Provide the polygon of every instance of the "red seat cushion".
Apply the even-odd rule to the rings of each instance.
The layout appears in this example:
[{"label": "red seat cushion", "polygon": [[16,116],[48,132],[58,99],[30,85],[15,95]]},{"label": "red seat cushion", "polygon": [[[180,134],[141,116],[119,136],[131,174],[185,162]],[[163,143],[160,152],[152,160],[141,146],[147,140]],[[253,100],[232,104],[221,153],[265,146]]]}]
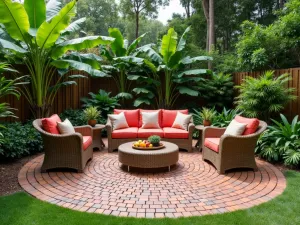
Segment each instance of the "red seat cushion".
[{"label": "red seat cushion", "polygon": [[86,150],[92,143],[92,137],[90,136],[83,136],[83,149]]},{"label": "red seat cushion", "polygon": [[174,128],[164,127],[166,128],[163,128],[164,133],[164,137],[166,138],[175,139],[188,139],[189,137],[189,132],[185,130]]},{"label": "red seat cushion", "polygon": [[138,128],[136,127],[129,127],[131,128],[127,128],[115,130],[112,133],[112,138],[119,139],[124,139],[137,138],[137,136]]},{"label": "red seat cushion", "polygon": [[138,133],[138,138],[147,138],[151,136],[151,135],[155,135],[159,136],[163,138],[164,137],[164,133],[162,129],[143,129],[139,128]]},{"label": "red seat cushion", "polygon": [[162,127],[162,110],[158,109],[160,110],[148,110],[140,109],[139,122],[139,127],[142,127],[142,114],[140,113],[145,112],[155,112],[159,111],[159,118],[157,119],[159,119],[158,123],[159,122],[160,127]]},{"label": "red seat cushion", "polygon": [[219,146],[220,138],[205,138],[204,145],[205,146],[210,149],[216,152],[219,152]]},{"label": "red seat cushion", "polygon": [[177,114],[177,112],[180,112],[184,114],[188,114],[188,110],[187,109],[185,110],[162,110],[162,127],[172,127],[173,124],[176,118]]},{"label": "red seat cushion", "polygon": [[259,126],[259,120],[255,118],[247,118],[240,116],[236,116],[235,119],[237,122],[247,124],[244,133],[243,131],[243,135],[247,135],[255,133],[257,129]]},{"label": "red seat cushion", "polygon": [[42,126],[45,131],[52,134],[60,134],[60,133],[57,126],[57,122],[61,122],[61,121],[60,117],[56,114],[52,115],[51,117],[47,118],[43,118],[42,121]]},{"label": "red seat cushion", "polygon": [[114,109],[114,114],[118,114],[122,112],[124,112],[125,117],[128,125],[130,127],[138,127],[139,125],[139,109],[133,110],[126,110],[118,109]]}]

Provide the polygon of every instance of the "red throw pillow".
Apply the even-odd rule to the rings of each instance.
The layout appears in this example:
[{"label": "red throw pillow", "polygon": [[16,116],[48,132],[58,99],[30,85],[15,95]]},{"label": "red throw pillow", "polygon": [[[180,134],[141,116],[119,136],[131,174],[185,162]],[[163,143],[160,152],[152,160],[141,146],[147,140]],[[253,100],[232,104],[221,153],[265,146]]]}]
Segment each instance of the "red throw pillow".
[{"label": "red throw pillow", "polygon": [[237,122],[247,124],[244,133],[243,131],[243,135],[247,135],[255,133],[258,128],[259,124],[259,120],[256,118],[247,118],[240,116],[236,116],[235,119]]},{"label": "red throw pillow", "polygon": [[140,109],[139,122],[139,127],[142,127],[143,122],[142,121],[142,114],[140,113],[145,112],[155,112],[159,111],[159,117],[158,115],[159,119],[158,117],[159,126],[162,127],[162,110],[158,109],[160,110],[148,110]]},{"label": "red throw pillow", "polygon": [[114,109],[114,114],[118,114],[122,112],[124,112],[125,117],[128,125],[130,127],[138,127],[139,125],[139,109],[133,110],[126,110],[118,109]]},{"label": "red throw pillow", "polygon": [[173,124],[176,118],[177,114],[177,112],[180,112],[184,114],[188,114],[188,110],[186,109],[184,110],[161,110],[163,111],[162,114],[162,127],[172,127]]},{"label": "red throw pillow", "polygon": [[57,114],[52,115],[51,117],[47,118],[43,118],[42,121],[42,125],[44,130],[49,133],[54,134],[60,134],[60,133],[57,126],[57,122],[61,122],[61,120]]}]

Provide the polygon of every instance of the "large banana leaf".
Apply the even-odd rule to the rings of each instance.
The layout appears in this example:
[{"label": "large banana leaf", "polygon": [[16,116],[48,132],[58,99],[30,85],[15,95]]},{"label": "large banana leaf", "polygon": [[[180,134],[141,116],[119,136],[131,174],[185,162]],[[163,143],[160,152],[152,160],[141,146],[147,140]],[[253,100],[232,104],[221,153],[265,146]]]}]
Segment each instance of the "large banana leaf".
[{"label": "large banana leaf", "polygon": [[117,57],[121,57],[126,55],[126,49],[124,47],[124,40],[123,36],[118,28],[109,28],[108,32],[109,32],[110,37],[113,37],[115,39],[110,45],[113,52]]},{"label": "large banana leaf", "polygon": [[15,52],[24,53],[28,52],[24,49],[20,47],[12,42],[2,39],[0,39],[0,44],[2,47],[2,48],[11,50]]},{"label": "large banana leaf", "polygon": [[177,75],[178,78],[179,76],[179,78],[184,76],[185,75],[197,75],[204,74],[208,73],[208,70],[204,69],[192,69],[194,70],[189,70],[182,72]]},{"label": "large banana leaf", "polygon": [[57,40],[59,38],[60,34],[63,30],[67,28],[71,20],[75,15],[75,6],[76,2],[77,1],[73,0],[60,10],[60,12],[55,16],[49,22],[45,21],[43,23],[39,28],[37,32],[36,40],[39,47],[47,49],[54,45],[54,44]]},{"label": "large banana leaf", "polygon": [[133,51],[134,51],[142,39],[146,34],[145,32],[144,34],[143,34],[133,41],[131,45],[128,47],[126,55],[130,55],[132,52]]},{"label": "large banana leaf", "polygon": [[188,27],[185,31],[181,37],[177,47],[177,51],[182,51],[185,47],[187,38],[187,34],[190,30],[190,27]]},{"label": "large banana leaf", "polygon": [[200,61],[209,61],[213,60],[213,58],[208,56],[200,56],[192,58],[189,56],[188,56],[184,58],[179,62],[185,65],[194,63]]},{"label": "large banana leaf", "polygon": [[139,56],[143,54],[145,54],[150,58],[152,62],[156,62],[156,63],[160,64],[164,61],[163,60],[159,54],[152,48],[153,44],[149,44],[138,48],[137,50],[136,48],[136,52],[132,55],[137,56]]},{"label": "large banana leaf", "polygon": [[63,31],[62,32],[63,35],[74,32],[79,31],[81,29],[80,25],[86,21],[86,17],[84,17],[82,18],[77,20],[73,22]]},{"label": "large banana leaf", "polygon": [[66,52],[70,50],[75,50],[79,51],[84,49],[93,48],[99,45],[105,45],[111,43],[114,39],[110,37],[102,36],[89,36],[87,37],[74,39],[63,42],[57,45],[57,47],[52,51],[51,56],[55,59],[59,58],[61,56]]},{"label": "large banana leaf", "polygon": [[160,52],[163,57],[165,64],[169,64],[168,63],[172,55],[176,52],[177,44],[177,34],[173,28],[170,28],[168,31],[167,35],[164,35],[162,39],[161,47]]},{"label": "large banana leaf", "polygon": [[136,65],[142,65],[144,64],[144,60],[146,59],[130,56],[126,56],[122,57],[118,57],[114,58],[114,61],[122,63],[128,63]]},{"label": "large banana leaf", "polygon": [[144,97],[141,97],[137,98],[134,102],[134,107],[138,107],[142,104],[145,104],[150,105],[151,103],[149,99],[150,98]]},{"label": "large banana leaf", "polygon": [[46,5],[45,0],[25,0],[24,2],[24,6],[28,16],[29,17],[30,27],[33,28],[37,29],[46,19]]},{"label": "large banana leaf", "polygon": [[81,54],[77,52],[73,52],[64,57],[65,60],[65,58],[78,61],[81,62],[91,65],[94,69],[100,69],[100,61],[102,61],[104,60],[100,57],[96,55],[91,53],[87,54]]},{"label": "large banana leaf", "polygon": [[61,4],[62,6],[61,0],[51,0],[47,3],[46,8],[46,17],[47,21],[50,21],[54,16],[58,14],[61,9]]},{"label": "large banana leaf", "polygon": [[16,41],[12,38],[11,37],[4,29],[0,28],[0,38],[8,41],[14,42]]},{"label": "large banana leaf", "polygon": [[184,94],[192,96],[198,96],[199,94],[198,92],[188,87],[184,86],[178,86],[177,88],[181,94]]},{"label": "large banana leaf", "polygon": [[60,69],[67,69],[70,67],[79,70],[87,72],[90,75],[96,77],[106,77],[110,76],[103,72],[92,68],[93,67],[85,63],[80,62],[73,60],[55,60],[57,61],[53,61],[51,64]]},{"label": "large banana leaf", "polygon": [[26,34],[28,33],[30,26],[28,16],[24,7],[21,3],[15,2],[10,1],[12,0],[0,0],[0,23],[4,24],[5,27],[10,36],[16,40],[20,40],[24,41],[26,38]]}]

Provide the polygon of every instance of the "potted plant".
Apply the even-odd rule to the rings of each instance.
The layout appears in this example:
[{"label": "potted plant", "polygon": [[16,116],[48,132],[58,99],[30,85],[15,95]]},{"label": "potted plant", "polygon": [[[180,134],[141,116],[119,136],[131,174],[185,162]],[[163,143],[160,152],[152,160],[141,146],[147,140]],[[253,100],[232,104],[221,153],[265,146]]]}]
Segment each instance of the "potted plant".
[{"label": "potted plant", "polygon": [[89,107],[84,110],[84,114],[87,121],[88,121],[88,125],[92,126],[93,128],[97,123],[97,119],[100,117],[101,111],[99,111],[97,107],[96,107],[90,106],[92,107]]},{"label": "potted plant", "polygon": [[213,117],[215,116],[216,112],[213,107],[212,109],[211,109],[203,107],[202,111],[200,112],[200,116],[203,120],[203,125],[206,126],[210,126],[212,122]]},{"label": "potted plant", "polygon": [[161,139],[160,136],[154,135],[153,135],[149,137],[148,140],[154,147],[158,147],[160,144]]}]

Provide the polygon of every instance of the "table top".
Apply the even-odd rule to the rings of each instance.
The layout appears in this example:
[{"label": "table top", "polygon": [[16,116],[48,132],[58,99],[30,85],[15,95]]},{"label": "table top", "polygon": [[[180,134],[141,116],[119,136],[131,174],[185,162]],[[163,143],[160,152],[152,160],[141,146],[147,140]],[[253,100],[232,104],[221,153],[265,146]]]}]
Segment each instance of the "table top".
[{"label": "table top", "polygon": [[134,142],[131,142],[125,143],[119,146],[118,151],[120,152],[132,154],[139,155],[158,155],[172,153],[177,151],[178,153],[179,151],[179,149],[177,145],[169,142],[162,141],[162,142],[165,146],[165,148],[157,150],[141,150],[133,149],[132,146]]},{"label": "table top", "polygon": [[105,128],[105,125],[100,124],[96,124],[95,127],[92,127],[93,130],[100,130]]}]

